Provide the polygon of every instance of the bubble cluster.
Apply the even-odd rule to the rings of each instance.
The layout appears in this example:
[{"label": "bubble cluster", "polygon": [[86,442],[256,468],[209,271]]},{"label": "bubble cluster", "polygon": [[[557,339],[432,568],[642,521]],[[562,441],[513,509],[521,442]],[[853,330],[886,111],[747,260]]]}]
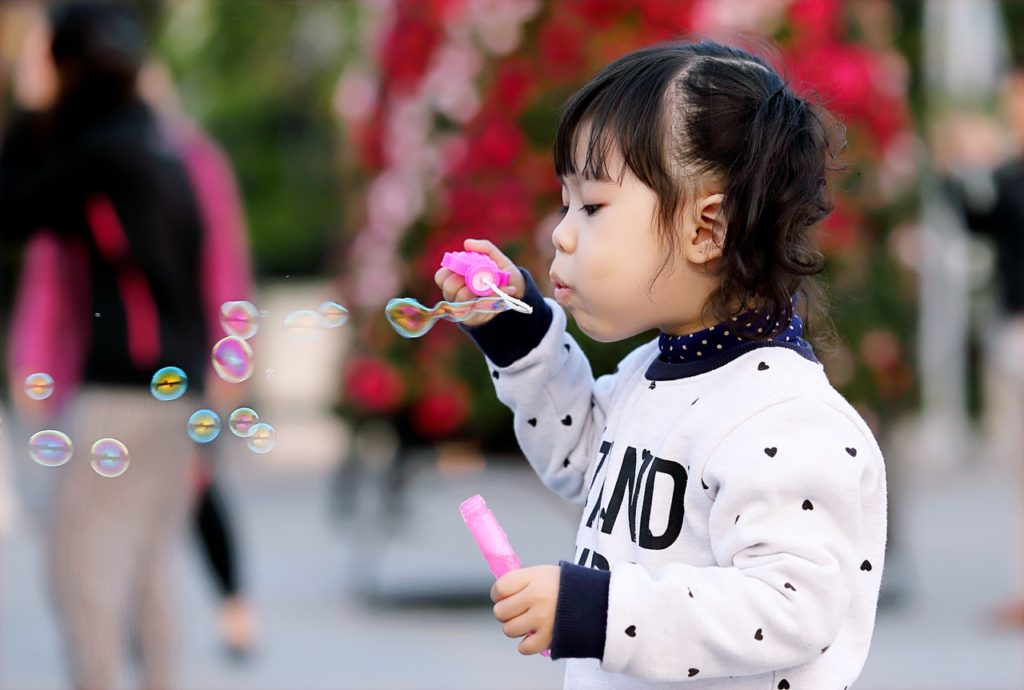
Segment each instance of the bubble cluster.
[{"label": "bubble cluster", "polygon": [[214,369],[220,378],[231,383],[239,383],[250,378],[254,370],[254,355],[252,349],[245,340],[236,336],[227,336],[216,343],[213,348],[211,358]]},{"label": "bubble cluster", "polygon": [[49,374],[42,372],[39,372],[28,375],[24,382],[24,391],[29,398],[39,401],[49,398],[54,393],[54,380]]},{"label": "bubble cluster", "polygon": [[129,452],[123,443],[113,438],[101,438],[92,445],[90,456],[90,464],[94,471],[102,477],[113,478],[120,476],[127,470],[130,462]]},{"label": "bubble cluster", "polygon": [[188,377],[182,369],[172,366],[160,368],[151,379],[150,389],[154,398],[163,401],[169,401],[177,399],[184,395],[188,388]]},{"label": "bubble cluster", "polygon": [[337,302],[331,301],[324,301],[317,310],[321,318],[323,324],[328,328],[337,328],[348,322],[349,316],[349,312],[347,308]]},{"label": "bubble cluster", "polygon": [[68,462],[73,454],[73,445],[71,439],[63,432],[56,430],[43,430],[35,433],[29,438],[29,453],[31,458],[40,465],[48,467],[58,467]]},{"label": "bubble cluster", "polygon": [[221,421],[217,413],[212,410],[204,408],[196,411],[190,417],[188,421],[188,435],[194,441],[201,444],[209,443],[219,436],[221,428]]},{"label": "bubble cluster", "polygon": [[247,301],[229,301],[221,305],[220,312],[220,324],[228,335],[248,340],[259,330],[258,320],[260,313],[252,303]]},{"label": "bubble cluster", "polygon": [[229,428],[234,435],[240,437],[245,438],[250,436],[252,432],[252,428],[259,422],[259,416],[253,409],[246,407],[239,407],[230,414],[228,424]]},{"label": "bubble cluster", "polygon": [[293,342],[311,342],[322,336],[325,325],[324,319],[319,312],[310,310],[295,310],[285,318],[284,325],[288,339]]},{"label": "bubble cluster", "polygon": [[273,448],[276,442],[276,430],[269,424],[261,422],[252,426],[250,435],[248,436],[247,445],[254,453],[263,454],[270,452]]}]

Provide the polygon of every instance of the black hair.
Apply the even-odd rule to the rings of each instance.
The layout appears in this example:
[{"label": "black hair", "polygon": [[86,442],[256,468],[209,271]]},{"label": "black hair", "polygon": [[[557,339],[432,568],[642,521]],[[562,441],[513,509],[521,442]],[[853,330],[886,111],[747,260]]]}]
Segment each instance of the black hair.
[{"label": "black hair", "polygon": [[128,100],[134,95],[136,78],[145,58],[146,39],[139,13],[131,3],[114,1],[100,2],[77,1],[58,3],[52,7],[49,17],[52,30],[51,53],[55,63],[65,74],[73,76],[73,83],[61,86],[76,92],[92,91],[95,97],[116,100]]},{"label": "black hair", "polygon": [[[794,296],[801,293],[820,310],[823,293],[812,277],[824,269],[824,258],[814,243],[814,226],[832,210],[827,181],[830,166],[844,143],[844,128],[822,107],[797,97],[767,61],[740,48],[705,41],[664,43],[634,51],[614,61],[571,97],[562,110],[553,147],[556,174],[609,180],[608,156],[617,149],[629,170],[658,196],[658,228],[669,253],[659,273],[669,267],[677,254],[676,220],[697,193],[697,180],[709,177],[720,181],[724,195],[722,211],[728,226],[718,270],[722,283],[704,306],[720,321],[751,312],[774,325],[757,334],[738,329],[741,337],[772,338],[787,327],[794,313]],[[578,138],[590,127],[582,170],[576,170],[575,154]]]}]

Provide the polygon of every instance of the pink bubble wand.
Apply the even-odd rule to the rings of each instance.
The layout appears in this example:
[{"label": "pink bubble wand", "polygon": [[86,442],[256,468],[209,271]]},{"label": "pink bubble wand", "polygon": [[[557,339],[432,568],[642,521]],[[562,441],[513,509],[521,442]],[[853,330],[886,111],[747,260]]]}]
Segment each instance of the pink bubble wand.
[{"label": "pink bubble wand", "polygon": [[[487,506],[482,496],[478,494],[460,503],[460,512],[465,523],[495,578],[500,578],[509,571],[521,568],[521,564],[512,547],[510,541],[491,510]],[[551,650],[546,650],[541,653],[549,658]]]}]

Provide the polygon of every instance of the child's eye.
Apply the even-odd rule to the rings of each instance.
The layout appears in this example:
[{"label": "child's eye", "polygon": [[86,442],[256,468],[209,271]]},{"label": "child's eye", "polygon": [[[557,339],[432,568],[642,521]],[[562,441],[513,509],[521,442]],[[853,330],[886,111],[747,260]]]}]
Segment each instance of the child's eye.
[{"label": "child's eye", "polygon": [[569,210],[569,206],[568,205],[564,205],[560,207],[559,214],[563,216],[567,214]]},{"label": "child's eye", "polygon": [[598,204],[585,204],[580,208],[589,216],[595,215],[602,205]]}]

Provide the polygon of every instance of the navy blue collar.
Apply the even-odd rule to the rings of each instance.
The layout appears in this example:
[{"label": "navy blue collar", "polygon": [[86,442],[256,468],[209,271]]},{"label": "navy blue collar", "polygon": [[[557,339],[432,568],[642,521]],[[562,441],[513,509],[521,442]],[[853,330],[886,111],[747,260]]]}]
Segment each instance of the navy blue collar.
[{"label": "navy blue collar", "polygon": [[676,336],[660,333],[659,338],[659,356],[648,369],[646,377],[651,380],[672,380],[708,372],[725,364],[750,351],[763,347],[780,347],[791,349],[812,362],[818,362],[810,345],[803,337],[803,322],[795,313],[790,324],[772,339],[760,338],[752,339],[738,335],[735,327],[740,326],[747,332],[761,333],[770,331],[768,322],[760,326],[754,319],[744,321],[744,316],[736,317],[730,322],[723,322],[693,333]]}]

